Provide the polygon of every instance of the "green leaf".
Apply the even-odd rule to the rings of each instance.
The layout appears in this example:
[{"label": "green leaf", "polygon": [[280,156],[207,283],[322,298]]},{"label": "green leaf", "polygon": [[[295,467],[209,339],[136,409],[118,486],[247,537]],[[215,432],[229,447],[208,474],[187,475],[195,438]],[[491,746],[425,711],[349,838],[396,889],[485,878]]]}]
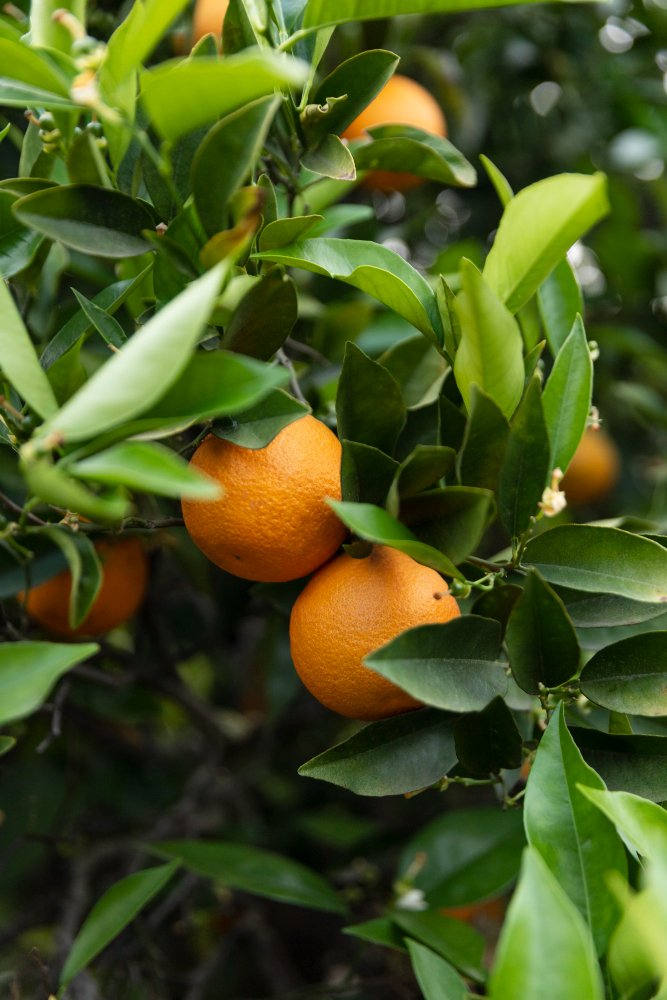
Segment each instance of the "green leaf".
[{"label": "green leaf", "polygon": [[468,994],[466,984],[450,963],[430,949],[407,937],[406,941],[414,973],[425,1000],[464,1000]]},{"label": "green leaf", "polygon": [[218,423],[212,429],[214,434],[219,438],[230,441],[240,447],[255,449],[265,448],[283,428],[310,412],[309,408],[280,389],[272,391],[258,404],[236,415],[228,426]]},{"label": "green leaf", "polygon": [[103,581],[103,567],[93,544],[86,535],[54,527],[44,531],[61,550],[65,556],[69,567],[71,582],[68,615],[68,623],[72,629],[76,629],[83,623],[98,595]]},{"label": "green leaf", "polygon": [[22,82],[0,77],[0,106],[23,108],[30,107],[53,111],[64,111],[79,110],[75,104],[69,98],[45,89]]},{"label": "green leaf", "polygon": [[3,82],[8,80],[19,81],[55,94],[68,98],[69,94],[68,79],[63,73],[56,71],[52,63],[42,55],[40,51],[25,44],[21,41],[15,41],[5,38],[0,38],[0,65],[2,69]]},{"label": "green leaf", "polygon": [[[307,132],[317,135],[329,133],[341,134],[357,117],[384,86],[393,74],[399,62],[399,57],[391,51],[375,49],[358,53],[337,66],[319,85],[309,99],[309,105],[304,113],[302,120]],[[331,97],[339,100],[328,102]]]},{"label": "green leaf", "polygon": [[441,624],[428,624],[407,630],[385,645],[364,657],[364,664],[412,695],[416,699],[434,707],[454,712],[469,712],[485,707],[496,695],[504,694],[507,689],[507,680],[500,657],[501,630],[497,622],[467,615]]},{"label": "green leaf", "polygon": [[0,647],[0,725],[26,717],[36,710],[46,699],[57,680],[74,666],[86,660],[100,649],[96,643],[66,644],[32,641],[10,642]]},{"label": "green leaf", "polygon": [[486,156],[481,154],[480,159],[502,205],[505,208],[514,196],[514,192],[508,180],[495,164]]},{"label": "green leaf", "polygon": [[522,757],[522,739],[512,713],[500,696],[493,699],[484,709],[467,713],[457,720],[454,728],[455,744],[458,760],[468,773],[482,777],[498,773],[503,769],[515,769],[521,767]]},{"label": "green leaf", "polygon": [[536,850],[526,848],[519,884],[510,904],[501,934],[491,975],[489,996],[495,1000],[531,1000],[542,995],[548,982],[549,1000],[603,1000],[604,992],[592,940],[582,918]]},{"label": "green leaf", "polygon": [[396,468],[387,499],[387,511],[396,518],[399,513],[401,498],[412,497],[439,481],[451,469],[455,456],[454,449],[438,445],[428,445],[418,444],[402,463]]},{"label": "green leaf", "polygon": [[395,378],[401,389],[405,405],[409,409],[421,408],[437,401],[445,378],[449,370],[448,366],[444,358],[426,338],[417,334],[398,341],[380,356],[379,361]]},{"label": "green leaf", "polygon": [[517,601],[523,592],[522,588],[514,584],[496,584],[492,590],[484,592],[474,601],[472,613],[482,617],[491,618],[499,622],[504,633],[512,611]]},{"label": "green leaf", "polygon": [[513,676],[523,690],[532,694],[539,694],[541,684],[547,687],[558,687],[577,674],[580,665],[581,653],[574,628],[562,600],[535,570],[531,569],[528,573],[523,593],[514,605],[508,623],[506,639]]},{"label": "green leaf", "polygon": [[259,238],[259,246],[262,251],[268,251],[285,246],[297,241],[324,219],[324,215],[312,214],[311,215],[299,216],[277,219],[269,223],[262,231]]},{"label": "green leaf", "polygon": [[104,75],[116,85],[124,83],[128,77],[136,71],[151,53],[170,25],[182,13],[189,0],[136,0],[125,19],[113,33],[107,44],[107,53],[103,68]]},{"label": "green leaf", "polygon": [[611,710],[641,716],[667,716],[667,631],[657,631],[631,636],[599,650],[586,665],[581,676],[581,691],[593,702]]},{"label": "green leaf", "polygon": [[599,954],[603,953],[617,919],[617,908],[606,878],[608,872],[615,871],[627,876],[627,865],[623,846],[613,827],[578,789],[578,784],[603,790],[605,782],[585,763],[566,726],[561,702],[540,743],[528,780],[525,800],[524,817],[528,842],[542,857],[561,887],[575,904],[589,925]]},{"label": "green leaf", "polygon": [[518,810],[501,811],[498,807],[447,811],[430,822],[410,840],[402,852],[398,873],[399,878],[415,865],[416,858],[423,856],[426,860],[412,880],[414,887],[422,891],[432,907],[455,907],[499,896],[517,876],[525,840],[522,813]]},{"label": "green leaf", "polygon": [[343,449],[341,467],[342,496],[345,501],[367,503],[379,506],[384,504],[389,489],[399,466],[396,461],[377,448],[357,442],[342,440]]},{"label": "green leaf", "polygon": [[219,485],[197,470],[170,449],[154,443],[134,441],[127,441],[68,466],[68,473],[76,478],[114,485],[119,484],[134,490],[165,496],[190,499],[215,499],[220,493]]},{"label": "green leaf", "polygon": [[19,273],[31,265],[43,241],[42,235],[19,224],[11,209],[17,200],[17,195],[8,190],[0,190],[0,280],[9,278]]},{"label": "green leaf", "polygon": [[405,951],[404,938],[397,926],[387,917],[381,917],[343,928],[343,933],[367,942],[380,945],[401,951]]},{"label": "green leaf", "polygon": [[563,600],[574,625],[579,628],[602,628],[638,624],[665,614],[665,603],[650,604],[612,595],[577,591],[562,587],[556,587],[557,591]]},{"label": "green leaf", "polygon": [[333,238],[303,239],[289,246],[254,254],[256,258],[276,261],[287,266],[300,267],[313,272],[341,280],[369,294],[407,320],[438,346],[442,341],[441,324],[433,291],[420,273],[394,251],[370,241]]},{"label": "green leaf", "polygon": [[157,68],[142,74],[142,100],[150,120],[163,139],[173,140],[261,97],[273,93],[275,89],[304,83],[309,68],[303,62],[269,51],[247,50],[221,59],[214,56],[187,60],[178,59],[161,63]]},{"label": "green leaf", "polygon": [[290,335],[298,317],[298,305],[296,288],[293,280],[285,275],[278,266],[270,269],[251,287],[235,309],[222,337],[221,346],[226,349],[263,360],[269,360]]},{"label": "green leaf", "polygon": [[316,146],[304,153],[301,159],[302,166],[307,170],[324,177],[340,180],[354,181],[357,175],[355,161],[349,148],[337,135],[328,134],[323,136]]},{"label": "green leaf", "polygon": [[386,511],[367,503],[352,503],[330,500],[326,500],[346,526],[359,537],[376,544],[387,545],[405,553],[417,561],[439,572],[463,580],[462,575],[449,559],[432,547],[421,542],[403,525],[390,516]]},{"label": "green leaf", "polygon": [[552,356],[556,357],[569,335],[575,322],[577,315],[584,315],[584,304],[582,291],[574,272],[567,258],[563,258],[540,286],[537,293],[537,300],[541,319]]},{"label": "green leaf", "polygon": [[112,356],[42,429],[42,435],[51,434],[62,440],[75,441],[88,439],[120,423],[145,412],[160,399],[174,383],[185,367],[195,346],[202,335],[220,288],[225,265],[219,265],[193,283],[152,318],[116,353]]},{"label": "green leaf", "polygon": [[606,190],[606,178],[602,173],[592,175],[562,174],[541,180],[522,190],[507,204],[484,268],[484,278],[512,313],[517,312],[533,295],[563,257],[568,249],[609,211]]},{"label": "green leaf", "polygon": [[31,458],[21,463],[21,470],[30,493],[44,502],[83,515],[90,520],[113,523],[120,521],[128,514],[131,506],[123,490],[111,490],[99,495],[68,475],[65,467],[53,464],[47,459],[41,458],[37,459]]},{"label": "green leaf", "polygon": [[379,363],[372,360],[353,343],[347,342],[345,349],[345,354],[336,397],[336,409],[339,433],[341,438],[369,445],[391,455],[406,419],[405,409],[399,387],[392,375]]},{"label": "green leaf", "polygon": [[220,841],[175,840],[158,842],[151,845],[151,849],[162,856],[175,858],[191,871],[231,888],[287,903],[335,913],[345,913],[346,908],[339,896],[319,874],[292,860],[273,852],[242,844]]},{"label": "green leaf", "polygon": [[667,802],[667,738],[661,736],[613,735],[587,728],[572,728],[572,735],[586,762],[598,772],[609,789],[630,792],[655,802]]},{"label": "green leaf", "polygon": [[57,409],[58,404],[50,384],[39,362],[28,332],[23,322],[6,283],[0,277],[0,367],[6,378],[10,380],[18,392],[38,415],[44,418],[50,417]]},{"label": "green leaf", "polygon": [[585,430],[591,405],[593,382],[593,365],[583,324],[578,315],[572,330],[560,349],[543,393],[544,415],[551,444],[551,467],[565,471]]},{"label": "green leaf", "polygon": [[421,710],[366,725],[349,739],[318,755],[299,768],[300,775],[326,781],[347,789],[359,795],[378,796],[405,794],[428,786],[441,779],[456,762],[451,719],[438,711]]},{"label": "green leaf", "polygon": [[270,125],[278,107],[279,99],[273,96],[261,98],[246,105],[226,116],[211,129],[199,146],[192,165],[191,179],[195,205],[201,221],[207,233],[212,236],[228,226],[228,203],[230,198],[249,176],[258,159]]},{"label": "green leaf", "polygon": [[477,177],[475,169],[457,148],[448,140],[419,128],[403,124],[386,124],[367,129],[372,141],[354,145],[353,154],[358,170],[369,170],[380,169],[391,172],[408,173],[442,184],[464,187],[473,187],[476,183]]},{"label": "green leaf", "polygon": [[613,792],[581,785],[579,789],[614,825],[627,844],[637,853],[649,859],[659,860],[667,855],[667,812],[665,808],[636,795],[619,791]]},{"label": "green leaf", "polygon": [[142,230],[154,230],[155,224],[154,217],[144,204],[118,191],[87,185],[60,185],[27,195],[16,202],[13,211],[20,222],[52,239],[81,252],[108,258],[124,258],[142,254],[151,249],[151,245],[141,236]]},{"label": "green leaf", "polygon": [[474,383],[471,388],[468,419],[461,449],[458,456],[458,471],[460,482],[464,485],[483,488],[496,491],[505,455],[509,433],[509,426],[502,412],[493,400]]},{"label": "green leaf", "polygon": [[484,941],[481,935],[472,927],[460,921],[447,917],[436,911],[417,912],[396,908],[391,913],[392,919],[403,932],[431,949],[466,975],[477,982],[484,982],[483,958]]},{"label": "green leaf", "polygon": [[667,600],[667,550],[654,541],[617,528],[591,525],[561,525],[539,535],[528,543],[524,551],[523,564],[534,566],[548,582],[587,592],[613,594],[639,601],[663,603]]},{"label": "green leaf", "polygon": [[0,736],[0,756],[4,756],[7,752],[11,751],[18,741],[15,738],[7,736]]},{"label": "green leaf", "polygon": [[539,375],[532,378],[512,422],[499,484],[498,503],[501,521],[512,538],[516,538],[523,534],[529,526],[531,518],[537,515],[539,503],[548,479],[550,468],[550,443],[544,417]]},{"label": "green leaf", "polygon": [[127,338],[120,324],[108,313],[75,289],[72,290],[85,316],[98,332],[109,346],[116,349],[120,349]]},{"label": "green leaf", "polygon": [[462,292],[456,300],[456,307],[461,324],[461,338],[454,362],[454,372],[457,385],[469,411],[472,404],[472,388],[475,384],[493,401],[507,418],[511,416],[520,400],[524,388],[523,342],[518,324],[474,265],[465,259],[461,263]]},{"label": "green leaf", "polygon": [[95,904],[78,932],[61,973],[60,986],[64,987],[81,971],[86,968],[101,951],[121,932],[173,877],[179,866],[177,860],[168,864],[132,873],[110,887]]},{"label": "green leaf", "polygon": [[456,565],[462,562],[477,549],[487,527],[493,519],[495,508],[492,492],[478,488],[453,486],[429,491],[404,500],[400,507],[401,518],[419,540],[441,551]]}]

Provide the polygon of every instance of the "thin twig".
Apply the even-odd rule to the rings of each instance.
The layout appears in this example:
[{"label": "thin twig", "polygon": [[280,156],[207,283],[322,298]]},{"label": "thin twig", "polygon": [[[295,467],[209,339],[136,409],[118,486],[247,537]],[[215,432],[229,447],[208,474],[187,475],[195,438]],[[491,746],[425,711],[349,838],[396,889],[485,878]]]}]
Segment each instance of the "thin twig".
[{"label": "thin twig", "polygon": [[12,500],[5,494],[0,491],[0,503],[6,508],[17,514],[24,516],[32,523],[41,526],[47,526],[48,523],[30,512],[26,512],[23,507]]},{"label": "thin twig", "polygon": [[293,364],[282,348],[276,352],[276,357],[280,363],[286,368],[289,374],[291,388],[294,395],[298,400],[306,405],[309,405],[300,387]]}]

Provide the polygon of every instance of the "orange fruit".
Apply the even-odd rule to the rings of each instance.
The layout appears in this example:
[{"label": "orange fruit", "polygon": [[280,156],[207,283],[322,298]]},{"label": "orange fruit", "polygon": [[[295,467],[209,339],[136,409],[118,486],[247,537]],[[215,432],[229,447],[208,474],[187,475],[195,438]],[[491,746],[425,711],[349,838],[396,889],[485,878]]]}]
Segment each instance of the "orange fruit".
[{"label": "orange fruit", "polygon": [[222,485],[221,497],[211,501],[183,501],[182,508],[186,527],[196,546],[217,566],[239,577],[262,582],[284,582],[307,575],[327,561],[339,547],[346,535],[346,530],[324,498],[341,499],[341,444],[333,432],[312,416],[305,416],[285,427],[265,448],[254,450],[243,448],[210,434],[193,454],[191,463]]},{"label": "orange fruit", "polygon": [[117,627],[132,617],[142,602],[146,590],[148,577],[148,562],[140,540],[134,537],[117,540],[98,540],[94,544],[103,566],[103,581],[99,592],[87,616],[78,628],[72,629],[68,622],[69,601],[71,589],[71,573],[66,570],[47,581],[29,590],[25,598],[25,606],[30,617],[48,631],[67,638],[91,635],[101,635]]},{"label": "orange fruit", "polygon": [[498,898],[456,907],[444,908],[440,910],[442,915],[468,923],[485,925],[502,923],[505,915],[506,903],[503,898]]},{"label": "orange fruit", "polygon": [[576,506],[594,503],[605,498],[617,483],[620,476],[621,468],[620,455],[614,442],[604,431],[587,428],[580,442],[561,482],[560,489],[565,492],[569,505]]},{"label": "orange fruit", "polygon": [[343,554],[317,572],[295,602],[290,619],[290,637],[292,660],[305,686],[325,706],[342,715],[361,720],[381,719],[419,707],[419,702],[362,663],[363,657],[392,639],[405,630],[423,624],[447,621],[461,614],[458,605],[439,574],[393,548],[377,546],[366,558],[359,559]]},{"label": "orange fruit", "polygon": [[193,29],[192,33],[193,43],[197,42],[205,35],[209,33],[221,38],[223,22],[230,0],[196,0],[193,16]]},{"label": "orange fruit", "polygon": [[[347,128],[343,133],[343,138],[350,140],[363,138],[368,128],[381,125],[398,124],[415,126],[442,137],[448,135],[445,118],[437,101],[422,85],[407,77],[395,74],[373,100]],[[383,191],[406,190],[422,183],[422,179],[408,173],[381,171],[371,171],[364,180],[363,185]]]}]

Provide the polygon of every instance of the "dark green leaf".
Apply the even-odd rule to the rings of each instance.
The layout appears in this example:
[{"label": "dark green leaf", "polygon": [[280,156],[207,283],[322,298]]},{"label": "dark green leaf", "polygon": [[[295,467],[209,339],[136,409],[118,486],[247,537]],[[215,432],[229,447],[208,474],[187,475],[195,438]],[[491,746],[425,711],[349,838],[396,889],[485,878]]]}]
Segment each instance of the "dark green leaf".
[{"label": "dark green leaf", "polygon": [[57,680],[75,665],[84,661],[96,653],[99,647],[95,643],[65,644],[31,641],[4,643],[0,648],[0,725],[28,716],[44,702]]},{"label": "dark green leaf", "polygon": [[[353,122],[368,104],[380,91],[394,72],[400,57],[386,50],[376,49],[361,52],[340,64],[324,79],[310,98],[311,102],[303,117],[304,127],[315,134],[335,133],[340,134]],[[346,98],[330,103],[329,98]]]},{"label": "dark green leaf", "polygon": [[487,618],[491,618],[499,622],[504,634],[512,611],[517,601],[523,592],[522,588],[514,584],[503,584],[495,586],[492,590],[481,594],[475,601],[471,613]]},{"label": "dark green leaf", "polygon": [[528,780],[525,801],[525,825],[529,844],[539,852],[562,888],[574,903],[589,925],[599,953],[603,953],[618,916],[615,900],[606,880],[607,873],[613,870],[625,876],[627,869],[624,848],[614,828],[578,789],[577,785],[603,789],[603,780],[583,760],[566,726],[561,703],[551,720],[539,746]]},{"label": "dark green leaf", "polygon": [[337,420],[340,437],[372,446],[388,454],[393,452],[398,436],[405,423],[405,409],[398,384],[384,367],[371,359],[353,343],[347,342],[342,370],[339,380],[336,401]]},{"label": "dark green leaf", "polygon": [[231,888],[287,903],[335,913],[344,913],[346,909],[339,896],[319,874],[286,857],[248,845],[219,841],[176,840],[157,842],[151,848],[160,855],[177,859],[188,869]]},{"label": "dark green leaf", "polygon": [[538,569],[543,577],[550,582],[586,592],[613,594],[639,601],[658,603],[667,601],[667,551],[656,542],[617,528],[591,525],[561,525],[532,539],[525,548],[523,562]]},{"label": "dark green leaf", "polygon": [[649,604],[614,595],[582,592],[563,587],[556,587],[557,591],[563,600],[574,625],[579,628],[604,628],[615,626],[635,625],[658,617],[666,613],[664,603]]},{"label": "dark green leaf", "polygon": [[497,490],[500,473],[502,467],[509,434],[509,426],[502,412],[489,396],[484,393],[476,384],[471,389],[468,420],[461,450],[458,457],[458,471],[460,482],[465,485],[484,488],[493,491]]},{"label": "dark green leaf", "polygon": [[407,408],[417,408],[432,404],[437,400],[448,370],[445,360],[429,341],[418,335],[404,339],[395,344],[382,354],[379,361],[394,377],[399,385]]},{"label": "dark green leaf", "polygon": [[58,405],[49,381],[39,363],[35,349],[8,287],[4,280],[0,277],[0,367],[6,378],[12,382],[16,390],[41,417],[48,418],[56,412]]},{"label": "dark green leaf", "polygon": [[584,305],[582,291],[568,259],[564,257],[540,286],[537,293],[537,300],[542,321],[551,355],[555,358],[571,332],[577,315],[583,315]]},{"label": "dark green leaf", "polygon": [[252,286],[235,309],[223,335],[220,346],[232,351],[263,360],[269,360],[290,335],[298,317],[297,293],[293,280],[285,275],[278,266],[263,275],[256,284]]},{"label": "dark green leaf", "polygon": [[454,712],[469,712],[485,707],[496,695],[504,694],[507,689],[507,680],[500,657],[501,630],[497,622],[472,616],[463,616],[441,624],[427,624],[406,631],[363,659],[366,665],[419,700],[434,707]]},{"label": "dark green leaf", "polygon": [[609,789],[627,791],[656,802],[667,802],[667,738],[661,736],[621,735],[611,735],[591,729],[572,729],[572,735],[586,762],[598,772]]},{"label": "dark green leaf", "polygon": [[421,710],[367,725],[348,740],[322,753],[299,768],[299,774],[336,784],[360,795],[379,796],[408,793],[428,786],[441,779],[456,762],[451,719],[438,711]]},{"label": "dark green leaf", "polygon": [[103,568],[97,553],[90,539],[86,535],[52,527],[44,531],[62,551],[67,561],[71,577],[68,617],[70,627],[75,630],[83,623],[99,593],[103,580]]},{"label": "dark green leaf", "polygon": [[394,923],[387,917],[380,917],[362,923],[349,926],[342,929],[344,933],[370,943],[376,944],[402,951],[406,951],[403,936]]},{"label": "dark green leaf", "polygon": [[29,229],[20,224],[12,212],[12,207],[17,199],[17,195],[7,190],[0,190],[0,279],[7,279],[21,272],[32,263],[44,239],[40,234]]},{"label": "dark green leaf", "polygon": [[[267,394],[265,389],[262,394],[266,397],[255,405],[238,413],[230,422],[214,424],[213,432],[217,437],[230,441],[240,447],[255,449],[263,448],[271,442],[283,428],[310,412],[309,408],[280,389],[274,389]],[[254,395],[258,395],[258,386]]]},{"label": "dark green leaf", "polygon": [[22,547],[25,551],[25,558],[13,549],[0,545],[0,599],[3,600],[44,582],[67,568],[66,560],[63,554],[52,542],[49,537],[38,533],[22,539]]},{"label": "dark green leaf", "polygon": [[485,978],[483,967],[483,956],[484,942],[482,936],[472,927],[460,921],[447,917],[436,911],[415,912],[396,908],[391,913],[392,919],[404,933],[424,944],[476,982],[483,982]]},{"label": "dark green leaf", "polygon": [[551,443],[551,467],[566,470],[585,430],[591,406],[593,379],[593,366],[584,328],[581,319],[578,315],[571,332],[560,349],[543,393],[544,416]]},{"label": "dark green leaf", "polygon": [[395,472],[387,500],[387,509],[392,516],[398,516],[401,498],[414,496],[444,477],[453,464],[455,453],[453,449],[437,445],[418,445],[400,465]]},{"label": "dark green leaf", "polygon": [[494,508],[493,496],[490,491],[472,487],[451,486],[426,492],[404,500],[401,505],[401,518],[410,528],[419,540],[441,551],[456,565],[462,562],[477,548],[488,525],[493,518]]},{"label": "dark green leaf", "polygon": [[455,744],[458,760],[469,773],[483,777],[493,773],[497,773],[502,769],[515,769],[520,767],[522,759],[522,740],[511,712],[501,697],[495,697],[484,709],[467,713],[456,721],[454,729]]},{"label": "dark green leaf", "polygon": [[522,595],[514,605],[508,624],[506,638],[512,672],[519,686],[528,693],[539,694],[541,684],[547,687],[559,687],[578,673],[581,655],[575,631],[562,600],[535,570],[530,569]]},{"label": "dark green leaf", "polygon": [[6,736],[0,736],[0,756],[4,756],[8,752],[16,745],[16,739],[12,737]]},{"label": "dark green leaf", "polygon": [[498,502],[501,521],[512,538],[518,538],[529,526],[531,518],[537,515],[539,503],[546,485],[550,469],[550,444],[543,409],[539,378],[535,375],[529,385],[523,400],[512,422],[499,484]]},{"label": "dark green leaf", "polygon": [[115,349],[120,349],[127,338],[120,324],[110,315],[75,289],[72,290],[85,316],[100,334],[108,345]]},{"label": "dark green leaf", "polygon": [[215,499],[220,493],[220,486],[183,460],[174,451],[156,443],[133,441],[127,441],[68,466],[68,472],[77,478],[114,485],[121,484],[131,489],[166,496],[191,499]]},{"label": "dark green leaf", "polygon": [[614,711],[642,716],[667,716],[667,630],[636,635],[617,642],[598,651],[586,665],[581,676],[581,691],[593,702]]},{"label": "dark green leaf", "polygon": [[366,503],[380,506],[384,504],[390,486],[399,467],[396,461],[377,448],[357,442],[342,440],[343,451],[341,465],[342,496],[345,501]]}]

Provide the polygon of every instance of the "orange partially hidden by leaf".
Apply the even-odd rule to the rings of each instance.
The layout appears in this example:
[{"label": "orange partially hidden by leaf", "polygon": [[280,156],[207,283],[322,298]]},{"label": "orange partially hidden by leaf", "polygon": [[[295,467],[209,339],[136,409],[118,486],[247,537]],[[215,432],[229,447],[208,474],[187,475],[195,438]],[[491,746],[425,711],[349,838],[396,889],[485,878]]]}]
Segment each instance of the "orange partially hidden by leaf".
[{"label": "orange partially hidden by leaf", "polygon": [[229,4],[229,0],[197,0],[193,15],[193,43],[197,43],[205,34],[213,34],[219,38],[221,37],[224,18]]},{"label": "orange partially hidden by leaf", "polygon": [[[343,133],[343,138],[350,140],[366,137],[366,130],[375,126],[393,124],[414,126],[444,138],[447,134],[445,117],[437,101],[422,85],[407,77],[397,74],[392,76],[380,92]],[[385,171],[371,171],[364,180],[364,186],[383,191],[406,190],[422,183],[422,179],[411,174]]]},{"label": "orange partially hidden by leaf", "polygon": [[613,440],[602,430],[596,430],[589,428],[585,432],[580,442],[561,482],[560,489],[565,492],[568,503],[573,506],[578,506],[597,502],[605,498],[611,491],[619,480],[621,469],[620,454]]},{"label": "orange partially hidden by leaf", "polygon": [[148,562],[140,540],[135,537],[117,540],[99,540],[94,543],[103,568],[103,580],[101,588],[88,614],[81,625],[75,629],[70,628],[68,617],[71,586],[71,573],[66,570],[47,581],[29,590],[25,599],[25,606],[29,616],[47,631],[66,638],[101,635],[119,626],[132,617],[139,607],[145,594],[148,578]]},{"label": "orange partially hidden by leaf", "polygon": [[485,926],[500,925],[504,919],[506,907],[506,901],[502,898],[473,903],[463,906],[441,909],[442,915],[475,925]]},{"label": "orange partially hidden by leaf", "polygon": [[344,716],[364,720],[381,719],[420,707],[420,702],[362,663],[363,658],[407,629],[423,624],[445,622],[461,614],[457,602],[448,592],[447,583],[435,572],[393,548],[376,546],[368,557],[358,559],[344,553],[316,573],[297,599],[290,619],[290,638],[293,663],[305,686],[326,707]]},{"label": "orange partially hidden by leaf", "polygon": [[342,448],[336,435],[320,421],[309,415],[300,418],[287,426],[263,449],[247,449],[210,434],[195,452],[191,464],[221,485],[221,496],[211,501],[183,501],[182,508],[186,527],[195,545],[217,566],[239,577],[261,582],[284,582],[308,575],[332,557],[346,536],[346,529],[326,502],[326,498],[341,499],[340,469]]}]

